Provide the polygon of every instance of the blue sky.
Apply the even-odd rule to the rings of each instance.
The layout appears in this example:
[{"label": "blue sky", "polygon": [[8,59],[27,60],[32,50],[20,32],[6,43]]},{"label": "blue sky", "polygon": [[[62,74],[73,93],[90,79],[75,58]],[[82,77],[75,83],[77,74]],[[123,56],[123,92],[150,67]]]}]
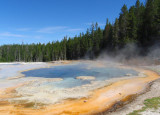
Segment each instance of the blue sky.
[{"label": "blue sky", "polygon": [[[105,24],[108,17],[110,22],[114,22],[115,18],[119,16],[120,10],[124,3],[129,7],[135,4],[136,0],[0,0],[0,45],[7,44],[14,44],[18,43],[21,44],[22,42],[27,43],[37,43],[39,42],[44,43],[60,40],[65,36],[69,36],[72,37],[81,32],[85,32],[88,27],[94,22],[98,22],[102,29]],[[139,0],[143,2],[146,0]]]}]

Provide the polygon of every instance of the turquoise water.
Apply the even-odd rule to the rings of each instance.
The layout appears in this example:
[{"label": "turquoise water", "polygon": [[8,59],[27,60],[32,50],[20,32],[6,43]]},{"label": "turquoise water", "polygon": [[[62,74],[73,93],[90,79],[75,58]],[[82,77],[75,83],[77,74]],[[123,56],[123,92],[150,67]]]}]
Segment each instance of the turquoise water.
[{"label": "turquoise water", "polygon": [[[53,78],[63,78],[63,80],[62,81],[46,83],[47,84],[52,85],[58,87],[65,88],[69,88],[83,85],[88,84],[92,83],[91,82],[90,80],[83,80],[75,79],[76,77],[81,76],[94,76],[96,81],[101,81],[109,79],[114,78],[124,77],[127,73],[134,75],[132,76],[138,75],[138,72],[135,71],[130,69],[123,69],[112,67],[91,67],[91,69],[88,64],[81,63],[77,63],[77,64],[66,65],[60,66],[54,66],[49,68],[45,68],[33,70],[27,71],[22,73],[27,77],[36,77]],[[87,68],[89,67],[89,69]],[[92,81],[94,81],[93,79]]]}]

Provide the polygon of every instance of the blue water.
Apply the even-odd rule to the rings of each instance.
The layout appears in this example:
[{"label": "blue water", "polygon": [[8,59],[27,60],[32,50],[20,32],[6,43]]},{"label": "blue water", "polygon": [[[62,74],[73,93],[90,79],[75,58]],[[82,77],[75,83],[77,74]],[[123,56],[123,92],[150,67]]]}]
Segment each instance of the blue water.
[{"label": "blue water", "polygon": [[89,65],[83,63],[79,64],[79,63],[77,64],[68,65],[58,66],[54,66],[49,68],[45,68],[23,72],[23,75],[24,73],[26,77],[36,77],[53,78],[63,78],[63,81],[53,82],[55,83],[50,82],[49,84],[57,87],[68,88],[79,86],[86,84],[90,84],[92,82],[89,80],[83,80],[75,79],[76,77],[81,76],[94,76],[96,81],[98,80],[101,81],[113,78],[122,77],[129,73],[130,74],[135,75],[139,74],[135,71],[130,69],[123,69],[112,67],[104,67],[98,68],[100,67],[94,67],[87,69]]}]

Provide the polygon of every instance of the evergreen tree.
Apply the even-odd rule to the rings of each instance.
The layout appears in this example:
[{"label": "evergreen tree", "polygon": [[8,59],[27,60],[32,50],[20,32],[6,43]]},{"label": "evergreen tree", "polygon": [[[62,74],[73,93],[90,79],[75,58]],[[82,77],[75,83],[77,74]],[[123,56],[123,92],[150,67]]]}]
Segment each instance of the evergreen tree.
[{"label": "evergreen tree", "polygon": [[115,22],[113,26],[113,37],[112,48],[114,48],[114,50],[117,46],[118,48],[119,40],[119,20],[116,18]]},{"label": "evergreen tree", "polygon": [[122,7],[119,19],[119,23],[120,33],[120,44],[121,46],[125,45],[128,41],[127,30],[127,22],[128,24],[127,20],[128,14],[128,10],[126,5],[122,5],[124,6]]},{"label": "evergreen tree", "polygon": [[103,43],[102,48],[104,48],[102,49],[107,48],[109,38],[109,34],[111,26],[111,24],[110,24],[108,19],[107,19],[105,28],[103,32]]},{"label": "evergreen tree", "polygon": [[129,39],[131,41],[136,41],[137,39],[137,23],[136,19],[137,21],[135,14],[135,8],[133,5],[129,10],[128,16],[127,20],[128,19],[127,23],[128,21],[128,33],[127,31]]},{"label": "evergreen tree", "polygon": [[157,8],[156,0],[148,0],[146,4],[146,7],[144,13],[142,28],[143,28],[142,36],[141,40],[141,44],[145,47],[152,45],[156,36],[157,31],[156,29],[156,25],[157,27],[155,20],[156,14],[158,9]]}]

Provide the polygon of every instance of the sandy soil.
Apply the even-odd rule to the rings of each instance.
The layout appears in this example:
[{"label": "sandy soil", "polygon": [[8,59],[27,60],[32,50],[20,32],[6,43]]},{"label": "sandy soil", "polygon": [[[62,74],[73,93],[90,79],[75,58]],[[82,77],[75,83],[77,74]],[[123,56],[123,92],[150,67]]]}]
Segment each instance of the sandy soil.
[{"label": "sandy soil", "polygon": [[152,71],[146,70],[139,70],[144,72],[147,76],[148,77],[140,77],[131,79],[123,80],[116,82],[109,86],[104,87],[100,89],[98,89],[92,92],[92,95],[88,98],[73,99],[69,99],[57,104],[53,105],[44,106],[40,109],[37,109],[29,108],[30,105],[26,105],[22,103],[20,104],[13,103],[11,102],[5,101],[6,98],[10,97],[10,98],[14,97],[15,92],[15,88],[7,89],[5,94],[3,90],[2,92],[1,90],[0,97],[2,101],[0,103],[0,113],[6,115],[10,114],[19,115],[42,115],[46,114],[57,115],[61,114],[70,115],[89,114],[94,114],[109,110],[113,107],[115,103],[120,102],[124,102],[128,100],[131,95],[142,93],[145,89],[147,85],[147,84],[159,78],[158,74]]}]

